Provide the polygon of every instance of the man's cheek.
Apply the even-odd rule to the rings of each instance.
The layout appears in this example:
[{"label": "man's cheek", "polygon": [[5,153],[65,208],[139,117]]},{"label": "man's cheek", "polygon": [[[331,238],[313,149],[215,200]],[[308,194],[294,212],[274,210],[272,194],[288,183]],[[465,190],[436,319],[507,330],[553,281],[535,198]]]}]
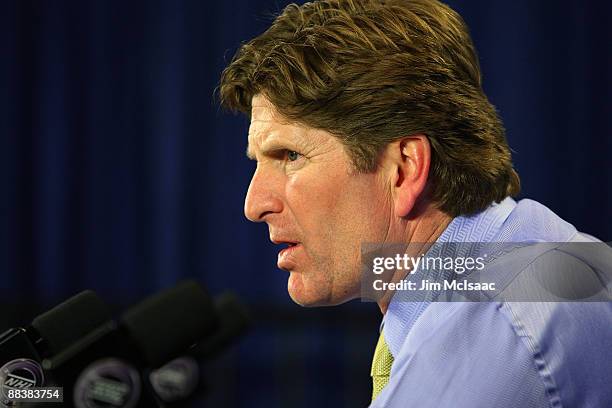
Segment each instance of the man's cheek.
[{"label": "man's cheek", "polygon": [[344,190],[347,184],[343,173],[323,166],[314,166],[310,168],[298,171],[288,177],[286,187],[287,194],[297,195],[321,202],[333,199],[344,194]]},{"label": "man's cheek", "polygon": [[300,208],[307,208],[312,207],[317,200],[315,189],[313,189],[312,182],[309,183],[303,176],[295,175],[288,178],[285,187],[285,195],[287,200],[293,208],[299,209]]}]

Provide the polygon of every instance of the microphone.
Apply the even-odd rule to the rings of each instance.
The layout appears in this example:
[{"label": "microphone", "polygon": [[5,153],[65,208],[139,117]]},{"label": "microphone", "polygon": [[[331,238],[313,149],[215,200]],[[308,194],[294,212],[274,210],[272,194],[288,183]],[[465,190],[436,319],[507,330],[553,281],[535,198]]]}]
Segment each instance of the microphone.
[{"label": "microphone", "polygon": [[212,301],[202,287],[194,281],[187,281],[148,298],[125,312],[116,323],[90,337],[84,338],[53,357],[43,360],[43,366],[58,386],[64,386],[64,404],[69,407],[84,408],[110,407],[131,408],[145,408],[160,407],[159,403],[147,380],[143,382],[143,373],[148,373],[147,369],[158,367],[181,354],[198,340],[203,338],[215,329],[217,322]]},{"label": "microphone", "polygon": [[220,295],[216,298],[215,303],[216,308],[219,318],[218,330],[212,335],[200,342],[190,349],[190,354],[199,359],[208,360],[215,357],[231,345],[241,336],[247,331],[251,324],[251,317],[248,310],[235,294],[227,292]]},{"label": "microphone", "polygon": [[197,389],[204,387],[199,361],[207,361],[217,356],[239,338],[247,330],[251,323],[251,319],[247,309],[234,294],[228,292],[220,295],[215,299],[215,307],[218,318],[218,327],[215,332],[189,349],[185,355],[175,359],[158,369],[152,371],[149,376],[150,383],[158,398],[165,402],[164,406],[168,408],[188,406],[189,400],[195,396]]},{"label": "microphone", "polygon": [[[29,326],[12,328],[0,334],[0,387],[5,394],[6,390],[45,386],[45,377],[40,362],[45,358],[53,355],[68,347],[110,321],[110,312],[105,304],[92,290],[83,291],[35,318]],[[2,395],[3,403],[8,403]]]}]

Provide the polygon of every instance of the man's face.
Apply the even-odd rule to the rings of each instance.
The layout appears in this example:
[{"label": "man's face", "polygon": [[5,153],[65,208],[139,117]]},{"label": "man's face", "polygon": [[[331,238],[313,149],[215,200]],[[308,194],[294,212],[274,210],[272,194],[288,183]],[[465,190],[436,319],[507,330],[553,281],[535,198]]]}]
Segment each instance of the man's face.
[{"label": "man's face", "polygon": [[289,123],[280,116],[272,104],[262,95],[253,97],[248,155],[257,161],[257,168],[251,181],[245,202],[245,214],[251,221],[268,223],[271,241],[283,246],[278,256],[278,267],[289,272],[288,293],[297,304],[313,306],[338,304],[357,297],[360,291],[360,246],[362,242],[382,242],[387,241],[391,218],[393,213],[389,191],[381,172],[361,174],[354,172],[349,157],[340,141],[329,133],[302,125]]}]

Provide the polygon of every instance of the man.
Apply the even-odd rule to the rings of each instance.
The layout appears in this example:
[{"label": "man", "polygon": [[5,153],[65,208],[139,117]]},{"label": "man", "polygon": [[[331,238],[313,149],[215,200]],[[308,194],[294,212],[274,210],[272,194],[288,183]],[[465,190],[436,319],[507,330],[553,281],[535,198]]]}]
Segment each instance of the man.
[{"label": "man", "polygon": [[[359,297],[363,286],[364,243],[412,245],[410,255],[440,252],[436,245],[451,243],[595,242],[533,200],[513,201],[520,188],[501,122],[482,90],[477,56],[464,22],[454,11],[437,1],[331,0],[288,6],[265,33],[244,44],[224,72],[219,89],[223,105],[251,116],[247,155],[258,163],[245,200],[245,214],[251,221],[268,223],[271,241],[286,246],[278,254],[278,267],[289,272],[288,291],[293,301],[305,306],[335,305]],[[386,286],[376,299],[384,317],[372,369],[374,407],[575,407],[612,407],[612,387],[606,386],[612,367],[608,352],[612,344],[612,312],[603,261],[593,263],[571,249],[556,247],[497,248],[488,264],[498,284],[509,274],[499,274],[500,266],[514,273],[503,289],[483,303],[435,302],[439,297],[404,300]],[[550,290],[560,299],[606,299],[606,303],[513,303],[533,286],[530,277],[566,264],[581,273],[577,279],[603,285],[578,296],[573,287]],[[413,263],[411,268],[393,267],[387,282],[397,283],[425,270]],[[486,256],[483,246],[469,248],[468,255]]]}]

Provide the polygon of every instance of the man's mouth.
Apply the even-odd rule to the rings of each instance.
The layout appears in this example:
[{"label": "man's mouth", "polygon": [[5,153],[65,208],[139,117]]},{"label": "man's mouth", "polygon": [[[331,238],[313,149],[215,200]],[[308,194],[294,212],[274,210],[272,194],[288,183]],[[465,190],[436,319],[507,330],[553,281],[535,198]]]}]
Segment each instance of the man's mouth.
[{"label": "man's mouth", "polygon": [[296,242],[284,242],[280,245],[284,245],[285,247],[280,250],[281,254],[283,252],[291,253],[290,252],[294,250],[301,245],[300,243]]},{"label": "man's mouth", "polygon": [[285,245],[285,248],[281,249],[280,253],[281,252],[294,250],[293,249],[300,245],[299,243],[295,243],[291,242],[292,243],[286,242],[288,243],[284,243],[281,245]]},{"label": "man's mouth", "polygon": [[297,260],[296,258],[299,252],[302,248],[302,245],[298,242],[283,242],[282,244],[286,246],[286,247],[280,250],[278,254],[278,258],[277,265],[280,269],[287,270],[292,270],[296,268],[297,264]]}]

